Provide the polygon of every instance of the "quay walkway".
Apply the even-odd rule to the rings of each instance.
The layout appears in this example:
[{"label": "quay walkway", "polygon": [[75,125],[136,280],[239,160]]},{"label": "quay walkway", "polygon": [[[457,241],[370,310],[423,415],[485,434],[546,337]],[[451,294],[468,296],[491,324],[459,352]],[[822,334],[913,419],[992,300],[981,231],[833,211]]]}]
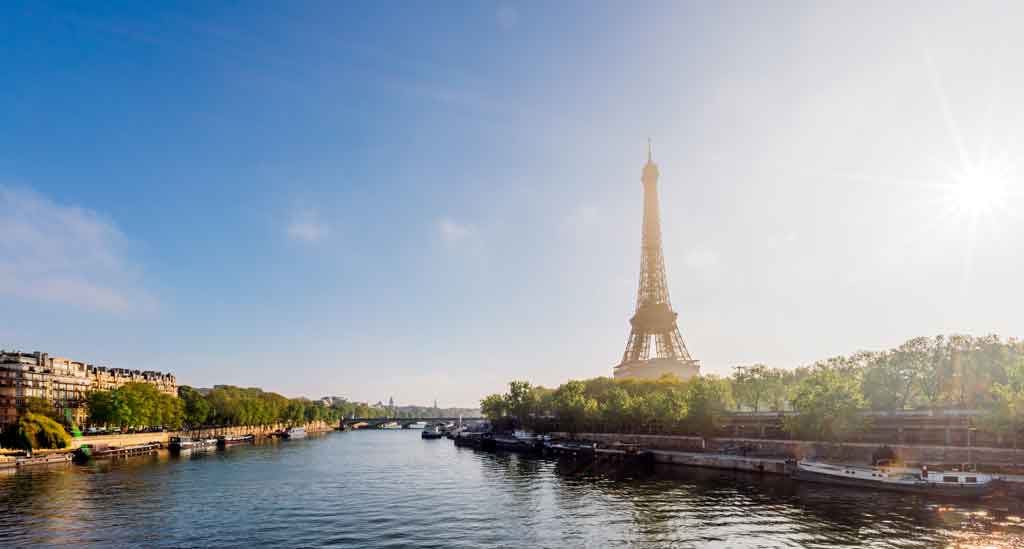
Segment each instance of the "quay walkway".
[{"label": "quay walkway", "polygon": [[668,450],[645,449],[653,458],[654,463],[663,464],[681,465],[728,470],[787,475],[791,473],[791,467],[790,462],[783,458],[750,457],[746,456],[718,453],[687,452]]}]

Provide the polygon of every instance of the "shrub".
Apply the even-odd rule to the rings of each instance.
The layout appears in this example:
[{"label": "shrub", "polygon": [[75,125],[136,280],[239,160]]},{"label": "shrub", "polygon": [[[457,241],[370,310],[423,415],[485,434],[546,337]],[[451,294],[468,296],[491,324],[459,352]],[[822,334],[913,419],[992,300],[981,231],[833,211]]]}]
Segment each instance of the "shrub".
[{"label": "shrub", "polygon": [[16,448],[25,450],[44,449],[54,449],[65,448],[71,444],[71,438],[62,426],[51,418],[30,412],[20,416],[17,422],[9,426],[2,435],[3,447]]}]

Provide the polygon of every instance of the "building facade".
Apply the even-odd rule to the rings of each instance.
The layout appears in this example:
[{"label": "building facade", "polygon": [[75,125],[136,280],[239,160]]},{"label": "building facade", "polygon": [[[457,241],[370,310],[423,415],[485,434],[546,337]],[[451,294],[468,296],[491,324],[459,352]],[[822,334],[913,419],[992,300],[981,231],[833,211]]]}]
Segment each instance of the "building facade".
[{"label": "building facade", "polygon": [[156,372],[100,367],[40,352],[28,353],[0,351],[0,427],[16,421],[18,412],[29,398],[39,398],[48,401],[60,416],[79,424],[86,420],[85,396],[90,390],[112,390],[128,383],[149,383],[154,385],[162,392],[177,396],[176,378],[172,375]]}]

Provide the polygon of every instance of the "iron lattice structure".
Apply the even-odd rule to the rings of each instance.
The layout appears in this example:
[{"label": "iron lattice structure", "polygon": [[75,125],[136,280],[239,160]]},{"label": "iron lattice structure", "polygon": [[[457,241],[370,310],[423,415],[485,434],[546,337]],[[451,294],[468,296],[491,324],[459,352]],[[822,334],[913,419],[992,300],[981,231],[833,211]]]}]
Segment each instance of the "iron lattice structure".
[{"label": "iron lattice structure", "polygon": [[[677,324],[677,314],[673,310],[670,301],[662,246],[657,181],[660,174],[657,165],[653,162],[649,143],[647,162],[643,169],[641,180],[644,188],[644,208],[640,275],[635,313],[630,320],[631,330],[621,364],[645,361],[653,358],[692,361]],[[652,339],[654,343],[652,357]]]}]

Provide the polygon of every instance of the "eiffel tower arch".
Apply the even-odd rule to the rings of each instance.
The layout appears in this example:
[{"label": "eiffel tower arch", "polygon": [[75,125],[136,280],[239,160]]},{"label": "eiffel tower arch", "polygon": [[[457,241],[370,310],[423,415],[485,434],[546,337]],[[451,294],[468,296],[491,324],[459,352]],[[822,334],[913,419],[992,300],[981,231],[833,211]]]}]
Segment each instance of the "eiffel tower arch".
[{"label": "eiffel tower arch", "polygon": [[657,189],[657,183],[660,173],[652,158],[651,147],[648,142],[648,158],[642,172],[644,203],[640,274],[635,311],[630,321],[631,329],[621,362],[614,369],[614,378],[658,379],[665,374],[672,374],[683,380],[699,375],[699,362],[691,358],[677,324],[678,314],[673,310],[669,296],[660,225],[660,210]]}]

